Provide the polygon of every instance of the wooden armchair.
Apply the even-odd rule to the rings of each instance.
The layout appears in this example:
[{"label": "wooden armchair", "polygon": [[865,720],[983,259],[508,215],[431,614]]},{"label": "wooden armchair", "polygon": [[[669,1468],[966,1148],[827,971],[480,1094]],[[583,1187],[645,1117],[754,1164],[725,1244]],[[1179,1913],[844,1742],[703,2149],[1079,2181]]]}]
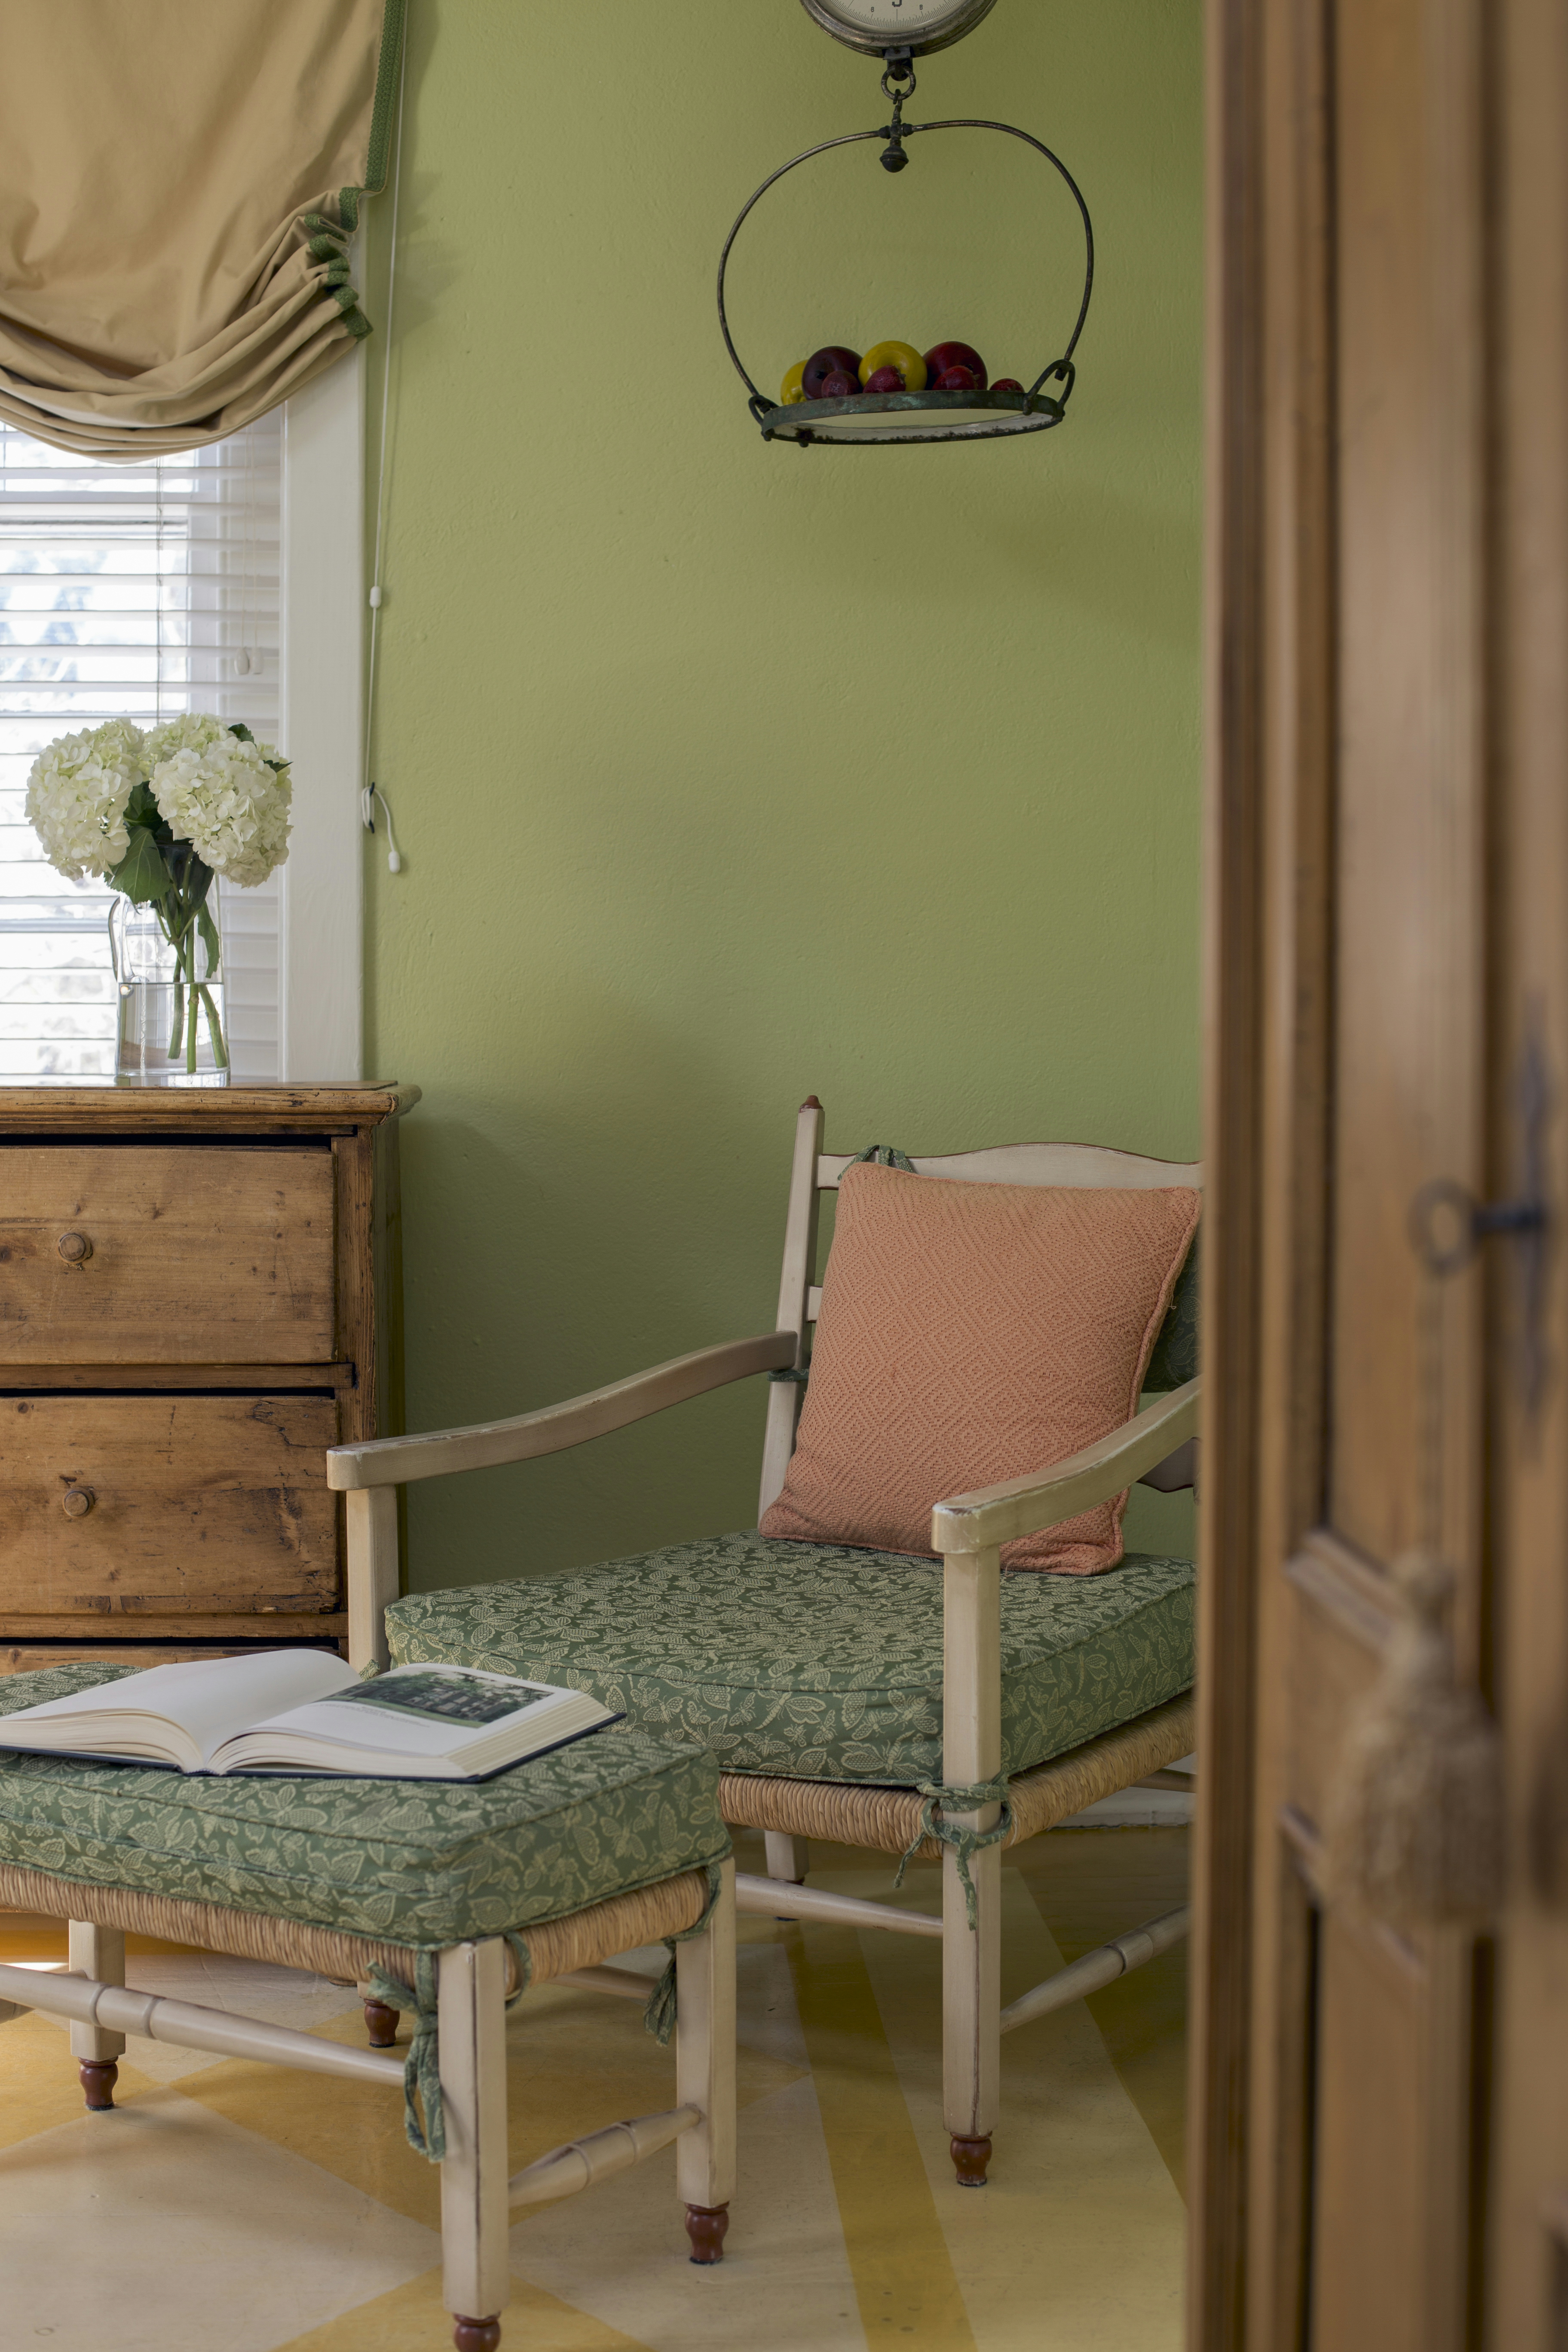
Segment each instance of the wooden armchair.
[{"label": "wooden armchair", "polygon": [[[819,1291],[814,1283],[819,1204],[853,1160],[822,1152],[823,1111],[814,1097],[798,1116],[776,1329],[692,1353],[565,1403],[477,1427],[341,1446],[328,1454],[329,1482],[347,1497],[351,1655],[359,1663],[387,1656],[387,1610],[400,1659],[440,1657],[577,1684],[627,1707],[651,1729],[684,1731],[719,1753],[724,1818],[765,1832],[768,1877],[738,1877],[740,1909],[941,1937],[943,1948],[944,2118],[959,2181],[984,2184],[997,2111],[1000,2036],[1139,1966],[1187,1932],[1184,1907],[1131,1930],[1000,2008],[1001,1851],[1168,1767],[1193,1748],[1190,1563],[1161,1559],[1089,1578],[1003,1576],[1000,1546],[1058,1524],[1141,1480],[1167,1490],[1192,1484],[1200,1381],[1190,1378],[1102,1440],[1028,1476],[941,1501],[931,1514],[931,1549],[941,1555],[940,1755],[931,1769],[879,1769],[875,1755],[846,1771],[808,1731],[790,1758],[787,1706],[769,1714],[766,1738],[719,1716],[695,1717],[679,1690],[679,1611],[664,1661],[639,1664],[615,1626],[584,1619],[584,1597],[652,1577],[685,1601],[695,1643],[722,1614],[700,1581],[769,1549],[760,1538],[736,1537],[605,1565],[595,1572],[399,1601],[395,1488],[405,1482],[512,1462],[569,1447],[742,1377],[770,1373],[760,1509],[778,1496],[791,1458]],[[1004,1608],[1104,1609],[1117,1597],[1112,1580],[1140,1576],[1158,1588],[1168,1623],[1158,1702],[1115,1700],[1067,1740],[1034,1733],[1037,1760],[1004,1755]],[[1201,1170],[1091,1147],[1035,1143],[912,1161],[916,1172],[971,1182],[1140,1189],[1200,1183]],[[942,1860],[942,1916],[808,1888],[811,1837]],[[772,1549],[830,1553],[835,1589],[860,1562],[916,1590],[933,1572],[919,1561],[799,1544]],[[974,1847],[1004,1817],[996,1801],[950,1811],[921,1795],[927,1780],[968,1792],[997,1785],[1007,1765],[1007,1826],[1001,1841]],[[789,1691],[788,1623],[764,1663],[772,1691]],[[563,1623],[541,1633],[556,1605]]]}]

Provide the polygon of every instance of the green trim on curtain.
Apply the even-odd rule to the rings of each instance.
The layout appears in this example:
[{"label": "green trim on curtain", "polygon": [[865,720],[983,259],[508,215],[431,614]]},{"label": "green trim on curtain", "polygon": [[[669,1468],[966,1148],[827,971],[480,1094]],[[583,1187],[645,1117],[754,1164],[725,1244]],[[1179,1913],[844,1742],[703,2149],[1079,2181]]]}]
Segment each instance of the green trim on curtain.
[{"label": "green trim on curtain", "polygon": [[360,198],[384,192],[396,125],[403,44],[405,33],[406,0],[386,0],[378,60],[365,177],[363,187],[344,187],[340,194],[340,207],[345,229],[352,235],[358,227]]},{"label": "green trim on curtain", "polygon": [[364,193],[378,194],[384,188],[396,121],[397,96],[405,26],[405,0],[387,0],[378,63]]}]

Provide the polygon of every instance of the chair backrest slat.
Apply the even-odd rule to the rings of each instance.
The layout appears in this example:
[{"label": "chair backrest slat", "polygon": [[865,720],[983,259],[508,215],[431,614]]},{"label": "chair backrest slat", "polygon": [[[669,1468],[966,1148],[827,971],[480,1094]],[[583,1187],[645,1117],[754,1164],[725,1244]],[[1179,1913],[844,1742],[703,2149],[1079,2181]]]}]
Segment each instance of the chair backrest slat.
[{"label": "chair backrest slat", "polygon": [[[1203,1179],[1202,1163],[1175,1163],[1084,1144],[1036,1142],[989,1148],[973,1152],[912,1159],[915,1172],[954,1181],[1072,1188],[1155,1189],[1164,1186],[1201,1187]],[[836,1190],[846,1170],[855,1163],[854,1155],[820,1155],[816,1168],[818,1189]]]}]

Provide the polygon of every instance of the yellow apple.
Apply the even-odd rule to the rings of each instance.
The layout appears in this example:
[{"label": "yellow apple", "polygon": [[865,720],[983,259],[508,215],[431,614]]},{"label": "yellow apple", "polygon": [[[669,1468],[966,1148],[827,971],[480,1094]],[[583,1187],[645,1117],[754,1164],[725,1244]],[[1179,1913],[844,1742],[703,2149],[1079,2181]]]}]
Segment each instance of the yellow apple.
[{"label": "yellow apple", "polygon": [[916,393],[927,387],[927,369],[925,360],[916,349],[900,341],[883,341],[873,346],[860,362],[859,375],[861,385],[866,386],[872,373],[884,367],[893,367],[902,379],[904,390]]}]

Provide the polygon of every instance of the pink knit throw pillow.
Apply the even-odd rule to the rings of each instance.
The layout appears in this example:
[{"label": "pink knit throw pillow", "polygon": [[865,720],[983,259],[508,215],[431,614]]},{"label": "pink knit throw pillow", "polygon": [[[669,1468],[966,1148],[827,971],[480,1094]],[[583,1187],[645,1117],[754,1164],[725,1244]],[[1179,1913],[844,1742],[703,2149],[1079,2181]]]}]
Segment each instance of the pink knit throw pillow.
[{"label": "pink knit throw pillow", "polygon": [[[971,1184],[858,1164],[844,1175],[799,1435],[783,1491],[761,1519],[764,1535],[930,1555],[931,1507],[945,1497],[1044,1469],[1123,1423],[1136,1409],[1144,1370],[1199,1218],[1200,1194],[1190,1187],[1142,1191]],[[1002,1550],[1005,1567],[1091,1574],[1117,1565],[1126,1494]]]}]

